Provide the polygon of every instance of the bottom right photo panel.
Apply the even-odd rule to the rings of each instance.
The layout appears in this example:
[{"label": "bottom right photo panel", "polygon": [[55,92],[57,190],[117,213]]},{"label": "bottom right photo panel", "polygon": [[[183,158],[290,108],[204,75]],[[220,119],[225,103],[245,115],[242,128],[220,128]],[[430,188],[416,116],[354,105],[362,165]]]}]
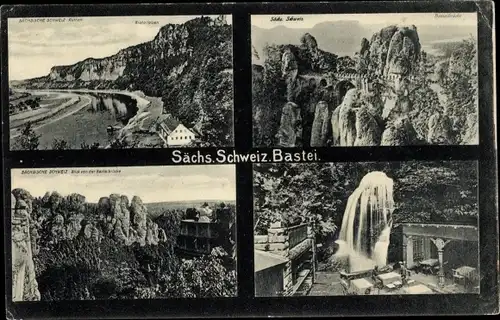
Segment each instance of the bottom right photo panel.
[{"label": "bottom right photo panel", "polygon": [[257,297],[286,296],[312,296],[479,293],[478,161],[399,161],[395,162],[278,163],[255,164],[253,168],[254,208],[254,265],[255,293]]}]

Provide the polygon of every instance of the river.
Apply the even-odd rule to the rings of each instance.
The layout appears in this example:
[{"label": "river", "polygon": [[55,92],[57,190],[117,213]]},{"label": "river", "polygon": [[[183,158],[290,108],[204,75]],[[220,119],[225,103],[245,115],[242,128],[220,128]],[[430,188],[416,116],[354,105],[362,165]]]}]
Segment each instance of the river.
[{"label": "river", "polygon": [[[126,125],[130,119],[136,115],[140,106],[150,102],[132,93],[107,90],[100,91],[96,90],[43,90],[43,93],[57,94],[52,100],[59,99],[64,102],[58,105],[51,105],[50,109],[44,110],[34,110],[33,116],[17,116],[23,119],[24,123],[19,120],[11,120],[11,142],[20,135],[20,130],[27,121],[33,121],[35,131],[39,136],[39,149],[51,149],[55,139],[66,141],[70,149],[80,149],[83,144],[91,145],[97,143],[103,148],[116,138],[118,131],[108,132],[108,126],[112,126],[118,129]],[[39,95],[42,91],[32,91],[31,94]]]}]

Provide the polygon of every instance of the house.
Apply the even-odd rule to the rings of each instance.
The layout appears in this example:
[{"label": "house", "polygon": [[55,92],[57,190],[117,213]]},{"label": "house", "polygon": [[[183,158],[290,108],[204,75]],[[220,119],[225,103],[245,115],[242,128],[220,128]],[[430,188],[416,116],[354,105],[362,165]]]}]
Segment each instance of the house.
[{"label": "house", "polygon": [[168,146],[183,146],[188,144],[195,140],[197,136],[194,132],[186,127],[181,123],[168,135],[167,140],[167,142]]},{"label": "house", "polygon": [[176,119],[170,114],[165,114],[158,117],[154,129],[158,134],[166,143],[169,146],[184,146],[190,143],[195,140],[198,136],[195,130],[186,128],[181,122]]},{"label": "house", "polygon": [[233,244],[235,232],[235,228],[234,217],[228,207],[215,209],[213,215],[217,218],[210,221],[206,221],[193,219],[182,219],[180,225],[180,231],[177,237],[177,244],[176,248],[179,253],[186,256],[200,256],[210,254],[215,247],[221,247],[230,255],[235,258],[237,253]]},{"label": "house", "polygon": [[453,224],[445,224],[429,223],[425,224],[413,223],[403,223],[395,231],[395,237],[400,237],[399,244],[402,246],[398,254],[404,262],[407,268],[412,269],[418,267],[427,267],[434,274],[438,276],[440,286],[444,285],[445,281],[445,277],[451,279],[455,276],[456,270],[467,270],[471,271],[467,276],[475,278],[479,269],[479,234],[477,226]]},{"label": "house", "polygon": [[160,135],[161,139],[162,137],[165,141],[169,135],[177,128],[180,123],[177,119],[176,119],[170,114],[163,114],[158,117],[153,126],[154,127],[150,130],[156,132]]}]

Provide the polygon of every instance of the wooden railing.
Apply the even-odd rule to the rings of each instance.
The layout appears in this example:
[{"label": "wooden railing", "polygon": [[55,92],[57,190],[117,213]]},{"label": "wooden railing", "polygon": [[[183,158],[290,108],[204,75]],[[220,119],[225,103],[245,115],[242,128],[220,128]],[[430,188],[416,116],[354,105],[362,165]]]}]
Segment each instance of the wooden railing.
[{"label": "wooden railing", "polygon": [[307,238],[307,230],[308,224],[302,224],[300,225],[294,226],[287,229],[288,230],[289,242],[289,248],[292,248],[303,241]]},{"label": "wooden railing", "polygon": [[194,221],[187,221],[183,220],[181,223],[180,234],[186,236],[190,236],[200,238],[217,238],[218,236],[217,227],[217,223],[198,222]]}]

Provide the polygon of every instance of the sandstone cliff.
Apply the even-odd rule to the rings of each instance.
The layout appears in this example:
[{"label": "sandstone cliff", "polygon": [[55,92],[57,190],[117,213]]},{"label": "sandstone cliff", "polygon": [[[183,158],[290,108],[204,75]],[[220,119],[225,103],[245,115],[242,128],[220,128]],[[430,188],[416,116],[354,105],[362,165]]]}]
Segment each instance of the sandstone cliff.
[{"label": "sandstone cliff", "polygon": [[[162,27],[153,40],[120,50],[117,54],[100,59],[89,58],[72,65],[54,66],[47,76],[25,80],[15,85],[35,89],[74,89],[78,88],[97,89],[110,89],[134,91],[142,91],[146,96],[161,97],[165,108],[185,125],[191,127],[200,122],[209,122],[202,116],[209,114],[212,109],[218,109],[213,113],[232,110],[232,27],[221,20],[202,17],[188,21],[183,24],[168,24]],[[210,99],[217,94],[217,103],[211,103]],[[232,141],[222,141],[224,145],[230,145]]]},{"label": "sandstone cliff", "polygon": [[130,245],[137,242],[142,246],[147,244],[155,245],[166,239],[165,232],[160,228],[149,218],[147,209],[139,197],[133,196],[131,203],[126,195],[112,194],[108,197],[101,197],[96,205],[87,203],[85,197],[76,193],[65,197],[56,192],[51,193],[47,193],[41,200],[41,206],[38,210],[37,227],[42,233],[46,233],[45,238],[40,240],[46,243],[56,243],[63,240],[73,239],[80,236],[100,241],[103,237],[107,237],[125,245]]},{"label": "sandstone cliff", "polygon": [[[262,67],[254,65],[253,71],[254,137],[254,144],[259,145],[276,145],[280,143],[278,135],[280,131],[291,131],[282,127],[283,122],[283,106],[289,103],[294,103],[300,111],[300,126],[302,145],[306,146],[324,144],[329,140],[330,134],[316,134],[320,131],[326,132],[322,128],[329,128],[330,124],[329,116],[334,108],[339,102],[333,91],[335,83],[335,72],[344,72],[351,64],[352,59],[348,57],[340,58],[336,55],[321,49],[321,45],[311,33],[304,33],[300,39],[300,45],[287,44],[283,45],[272,45],[265,47],[263,56],[264,62]],[[315,121],[316,105],[323,100],[321,115]],[[314,137],[312,137],[314,122],[316,121]]]},{"label": "sandstone cliff", "polygon": [[386,76],[392,74],[408,75],[413,71],[419,59],[421,47],[416,27],[414,25],[408,26],[396,26],[392,25],[384,28],[373,35],[370,41],[363,39],[361,43],[361,48],[358,56],[357,67],[358,72],[365,73],[373,73]]},{"label": "sandstone cliff", "polygon": [[12,283],[13,287],[12,296],[13,301],[29,301],[40,300],[40,294],[35,275],[35,267],[33,261],[33,244],[31,240],[32,231],[30,230],[32,221],[31,217],[32,209],[32,197],[28,192],[22,189],[14,189],[11,194],[12,217]]}]

